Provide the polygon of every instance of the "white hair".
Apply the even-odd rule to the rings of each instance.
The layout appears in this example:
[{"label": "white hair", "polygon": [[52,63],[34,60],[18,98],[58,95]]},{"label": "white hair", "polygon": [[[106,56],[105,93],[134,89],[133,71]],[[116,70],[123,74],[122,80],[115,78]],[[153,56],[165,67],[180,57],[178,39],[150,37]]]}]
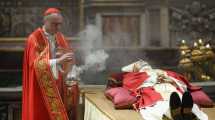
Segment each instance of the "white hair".
[{"label": "white hair", "polygon": [[57,16],[61,16],[61,17],[63,16],[59,13],[51,13],[51,14],[44,16],[43,19],[44,21],[50,19],[52,17]]}]

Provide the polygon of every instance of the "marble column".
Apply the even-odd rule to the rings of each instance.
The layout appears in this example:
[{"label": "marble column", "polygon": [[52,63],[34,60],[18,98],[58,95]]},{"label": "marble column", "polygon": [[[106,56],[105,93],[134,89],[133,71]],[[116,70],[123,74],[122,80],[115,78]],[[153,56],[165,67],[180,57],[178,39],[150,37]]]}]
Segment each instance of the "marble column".
[{"label": "marble column", "polygon": [[160,12],[160,18],[161,16],[160,21],[160,29],[161,43],[161,47],[171,47],[170,45],[171,43],[169,37],[169,13],[168,4],[168,0],[163,0],[161,1]]},{"label": "marble column", "polygon": [[149,11],[146,9],[142,15],[141,13],[140,23],[141,29],[140,27],[141,42],[140,40],[141,47],[145,47],[143,48],[149,47],[149,43],[150,45],[149,40],[149,29],[148,31],[149,25]]},{"label": "marble column", "polygon": [[84,1],[86,0],[80,0],[80,11],[79,9],[80,15],[80,19],[79,17],[80,21],[80,30],[83,30],[84,28],[84,16],[85,16],[84,12],[85,8],[84,10],[84,3],[85,5]]}]

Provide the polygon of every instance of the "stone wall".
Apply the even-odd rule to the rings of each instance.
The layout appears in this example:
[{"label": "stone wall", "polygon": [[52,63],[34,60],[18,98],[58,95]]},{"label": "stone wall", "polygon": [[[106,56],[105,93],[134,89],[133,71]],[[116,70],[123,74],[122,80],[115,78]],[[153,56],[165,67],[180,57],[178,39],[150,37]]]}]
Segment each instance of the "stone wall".
[{"label": "stone wall", "polygon": [[[134,21],[139,21],[137,25],[139,26],[136,30],[132,27],[128,27],[127,32],[132,29],[132,31],[138,32],[138,37],[136,37],[123,41],[120,36],[121,41],[116,44],[114,42],[109,45],[104,45],[104,48],[110,57],[107,61],[106,70],[100,72],[96,72],[87,71],[81,75],[82,81],[83,84],[104,85],[109,74],[116,72],[120,72],[121,67],[137,60],[140,58],[146,60],[155,68],[168,69],[180,72],[177,68],[179,54],[177,48],[178,42],[182,39],[187,39],[191,44],[194,39],[190,39],[190,33],[181,34],[180,24],[174,24],[176,15],[183,16],[184,12],[186,13],[186,6],[192,5],[195,0],[147,0],[117,0],[113,1],[103,0],[51,0],[53,1],[47,0],[1,0],[0,3],[0,57],[1,55],[0,64],[0,88],[14,87],[22,85],[22,61],[25,37],[37,27],[42,25],[42,12],[48,7],[56,7],[61,9],[65,18],[65,23],[63,26],[62,30],[65,35],[71,37],[77,37],[78,33],[88,24],[94,24],[100,27],[102,32],[105,33],[102,21],[104,17],[112,17],[118,21],[120,16],[125,18],[121,20],[126,22],[120,28],[127,28],[126,24],[129,23],[129,16],[135,16]],[[0,118],[6,120],[9,114],[8,111],[17,110],[17,112],[14,118],[20,118],[21,107],[20,103],[21,99],[19,99],[17,104],[16,100],[4,102],[4,100],[0,100]],[[81,44],[82,40],[74,38],[72,38],[71,44],[76,50],[76,56],[80,64],[83,64],[83,56],[78,53],[83,53]],[[212,8],[215,6],[215,2],[211,0],[201,1],[201,4],[208,6],[206,12],[206,16],[213,16],[214,12]],[[203,86],[203,88],[208,92],[213,99],[215,99],[214,87]],[[214,28],[214,23],[210,21],[211,29]],[[132,47],[128,44],[124,44],[125,42],[132,43]],[[137,34],[129,34],[134,36]],[[173,15],[174,12],[178,13]]]},{"label": "stone wall", "polygon": [[36,28],[42,25],[43,16],[43,12],[49,7],[54,7],[58,8],[62,11],[64,18],[65,23],[63,24],[62,31],[68,36],[73,36],[77,34],[79,30],[79,1],[77,0],[60,0],[62,1],[54,0],[51,1],[47,0],[36,0],[38,1],[30,0],[1,0],[0,3],[0,28],[1,26],[0,35],[2,37],[25,37],[30,33]]}]

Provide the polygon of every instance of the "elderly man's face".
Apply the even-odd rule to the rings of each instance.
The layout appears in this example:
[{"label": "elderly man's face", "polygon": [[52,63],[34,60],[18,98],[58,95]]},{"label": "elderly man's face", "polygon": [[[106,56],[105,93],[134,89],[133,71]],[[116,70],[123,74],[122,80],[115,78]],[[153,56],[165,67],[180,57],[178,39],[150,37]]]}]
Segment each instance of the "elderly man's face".
[{"label": "elderly man's face", "polygon": [[53,34],[59,31],[62,23],[63,21],[63,17],[59,14],[53,14],[51,15],[44,21],[45,27],[47,31],[48,32],[52,34]]}]

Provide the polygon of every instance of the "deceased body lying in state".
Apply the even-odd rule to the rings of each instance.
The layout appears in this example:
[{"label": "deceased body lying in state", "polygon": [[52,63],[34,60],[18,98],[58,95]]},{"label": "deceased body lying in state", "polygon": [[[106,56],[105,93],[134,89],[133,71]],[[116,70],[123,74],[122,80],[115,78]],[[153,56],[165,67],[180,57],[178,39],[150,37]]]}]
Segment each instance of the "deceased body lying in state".
[{"label": "deceased body lying in state", "polygon": [[140,60],[121,68],[122,72],[113,74],[110,75],[105,90],[98,91],[93,94],[86,94],[85,105],[85,120],[127,120],[131,119],[136,120],[212,120],[213,116],[215,117],[212,113],[215,112],[213,101],[209,97],[202,89],[201,87],[192,85],[185,77],[175,72],[171,71],[158,69],[153,69],[146,61]]}]

